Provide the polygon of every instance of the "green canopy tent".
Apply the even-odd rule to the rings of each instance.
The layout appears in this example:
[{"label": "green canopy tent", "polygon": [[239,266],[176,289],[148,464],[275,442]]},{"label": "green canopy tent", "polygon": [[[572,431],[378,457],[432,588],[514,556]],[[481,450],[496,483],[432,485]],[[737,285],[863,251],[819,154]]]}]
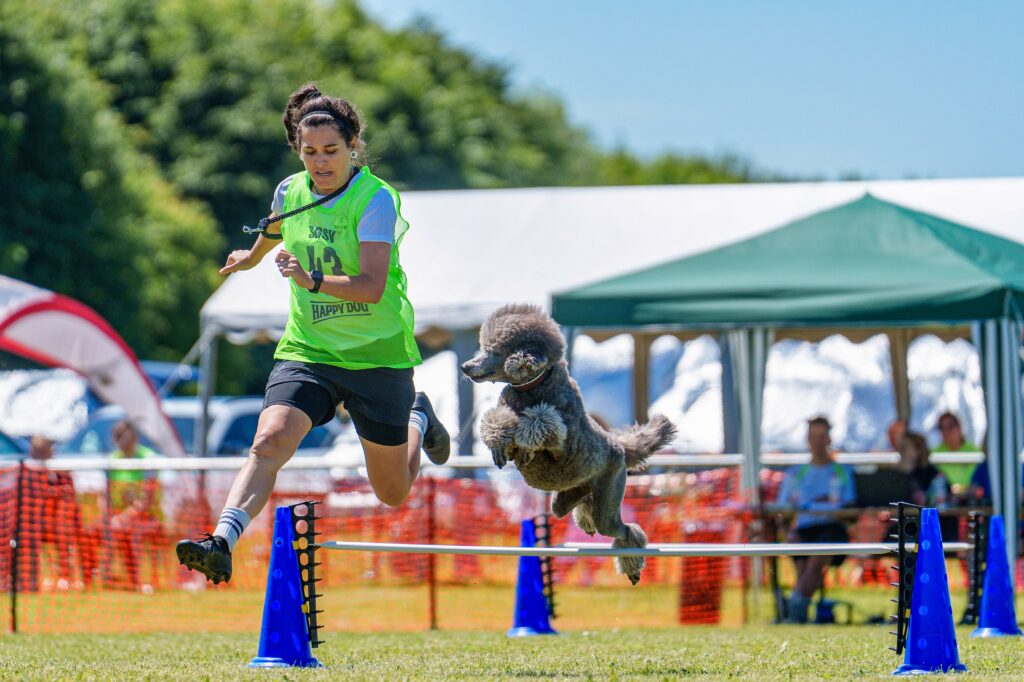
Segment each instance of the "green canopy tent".
[{"label": "green canopy tent", "polygon": [[596,330],[689,331],[715,330],[724,331],[723,378],[732,377],[734,404],[724,406],[736,412],[739,450],[748,456],[744,485],[755,495],[759,465],[761,405],[765,363],[774,330],[846,329],[854,332],[881,328],[890,331],[890,340],[900,340],[903,355],[894,352],[894,369],[904,374],[896,389],[899,415],[906,418],[910,402],[905,387],[905,348],[913,330],[971,326],[981,360],[988,418],[987,446],[996,509],[1008,518],[1018,518],[1021,476],[1020,457],[1024,436],[1019,357],[1024,305],[1024,245],[868,196],[805,218],[741,242],[554,295],[552,305],[553,316],[563,326]]}]

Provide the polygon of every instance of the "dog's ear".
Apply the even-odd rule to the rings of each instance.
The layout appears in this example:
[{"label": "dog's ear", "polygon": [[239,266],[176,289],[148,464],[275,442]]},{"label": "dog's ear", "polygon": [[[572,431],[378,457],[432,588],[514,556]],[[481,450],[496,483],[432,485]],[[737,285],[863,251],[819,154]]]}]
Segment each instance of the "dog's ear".
[{"label": "dog's ear", "polygon": [[519,350],[512,354],[504,361],[504,373],[511,384],[519,384],[527,382],[539,375],[547,367],[548,359],[543,352],[536,348],[527,350]]}]

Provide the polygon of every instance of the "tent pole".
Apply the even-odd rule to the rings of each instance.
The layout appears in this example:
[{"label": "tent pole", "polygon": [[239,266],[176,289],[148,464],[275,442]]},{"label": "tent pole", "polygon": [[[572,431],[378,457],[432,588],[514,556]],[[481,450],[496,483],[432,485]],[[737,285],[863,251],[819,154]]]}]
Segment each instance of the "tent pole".
[{"label": "tent pole", "polygon": [[571,375],[573,367],[573,351],[576,339],[579,334],[580,328],[575,326],[563,326],[562,329],[563,334],[566,340],[566,346],[565,357],[570,375]]},{"label": "tent pole", "polygon": [[897,420],[898,419],[909,425],[911,416],[911,405],[909,389],[908,367],[907,362],[910,339],[909,330],[900,328],[888,332],[889,348]]},{"label": "tent pole", "polygon": [[735,381],[735,369],[727,335],[719,332],[718,341],[720,352],[720,362],[722,370],[721,379],[721,392],[723,415],[723,452],[731,454],[740,452],[739,435],[740,431],[737,392]]},{"label": "tent pole", "polygon": [[476,351],[478,330],[474,329],[461,329],[453,332],[451,346],[456,355],[456,374],[455,379],[457,391],[458,417],[458,431],[456,435],[456,449],[455,454],[469,456],[473,454],[474,444],[473,422],[474,418],[474,384],[463,376],[460,369],[461,365],[473,357]]},{"label": "tent pole", "polygon": [[648,420],[649,394],[650,348],[651,339],[649,334],[640,332],[632,334],[634,342],[633,385],[633,406],[634,420],[638,423],[644,423]]},{"label": "tent pole", "polygon": [[[1002,472],[1002,513],[1006,524],[1015,530],[1018,526],[1019,514],[1020,458],[1020,448],[1021,438],[1018,415],[1021,405],[1020,367],[1019,360],[1020,341],[1015,338],[1018,327],[1011,319],[1003,318],[997,322],[999,330],[999,344],[1002,434],[1001,462]],[[1006,546],[1010,567],[1016,565],[1017,532],[1007,533]],[[1010,577],[1011,583],[1015,582],[1015,569]]]},{"label": "tent pole", "polygon": [[194,456],[201,457],[207,455],[207,434],[209,426],[209,402],[214,389],[216,362],[216,340],[219,333],[218,329],[211,326],[203,329],[201,337],[205,339],[200,355],[199,412],[197,418],[194,436]]}]

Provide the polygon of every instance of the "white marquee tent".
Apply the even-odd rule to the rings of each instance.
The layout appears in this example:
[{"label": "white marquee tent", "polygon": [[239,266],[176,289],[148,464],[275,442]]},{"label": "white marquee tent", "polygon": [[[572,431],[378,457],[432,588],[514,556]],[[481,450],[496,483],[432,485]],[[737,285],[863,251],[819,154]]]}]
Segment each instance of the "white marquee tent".
[{"label": "white marquee tent", "polygon": [[[877,197],[1024,242],[1024,178],[989,179],[583,188],[556,188],[403,192],[403,213],[412,226],[402,246],[402,261],[410,282],[410,295],[416,310],[418,333],[432,327],[454,330],[476,328],[488,313],[504,303],[526,301],[548,306],[551,293],[742,240],[800,217],[856,199],[868,191]],[[259,335],[279,336],[288,315],[287,287],[268,257],[259,268],[231,275],[202,307],[201,328],[229,334],[240,343]]]},{"label": "white marquee tent", "polygon": [[[581,188],[555,188],[403,192],[403,213],[412,226],[402,246],[402,261],[410,282],[409,293],[416,310],[417,333],[428,338],[439,330],[461,359],[475,351],[475,329],[490,312],[504,303],[524,301],[549,306],[552,293],[739,241],[793,220],[855,199],[866,193],[1024,243],[1024,178],[981,179]],[[204,366],[210,371],[213,361],[210,339],[222,334],[240,344],[255,338],[277,338],[283,329],[288,311],[287,286],[268,257],[257,269],[231,275],[204,305],[201,314]],[[459,390],[459,424],[471,423],[473,385],[461,381]],[[469,452],[468,434],[461,434],[459,451]]]}]

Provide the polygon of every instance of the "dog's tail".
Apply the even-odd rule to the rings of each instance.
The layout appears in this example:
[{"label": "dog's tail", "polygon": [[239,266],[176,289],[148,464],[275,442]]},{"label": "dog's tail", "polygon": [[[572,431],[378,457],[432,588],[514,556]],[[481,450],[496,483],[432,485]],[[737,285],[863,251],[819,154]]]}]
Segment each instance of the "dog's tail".
[{"label": "dog's tail", "polygon": [[663,448],[673,441],[677,430],[675,425],[666,417],[662,415],[655,415],[651,420],[642,425],[637,424],[622,432],[617,434],[618,439],[625,449],[627,470],[633,472],[643,470],[647,459],[651,454]]}]

